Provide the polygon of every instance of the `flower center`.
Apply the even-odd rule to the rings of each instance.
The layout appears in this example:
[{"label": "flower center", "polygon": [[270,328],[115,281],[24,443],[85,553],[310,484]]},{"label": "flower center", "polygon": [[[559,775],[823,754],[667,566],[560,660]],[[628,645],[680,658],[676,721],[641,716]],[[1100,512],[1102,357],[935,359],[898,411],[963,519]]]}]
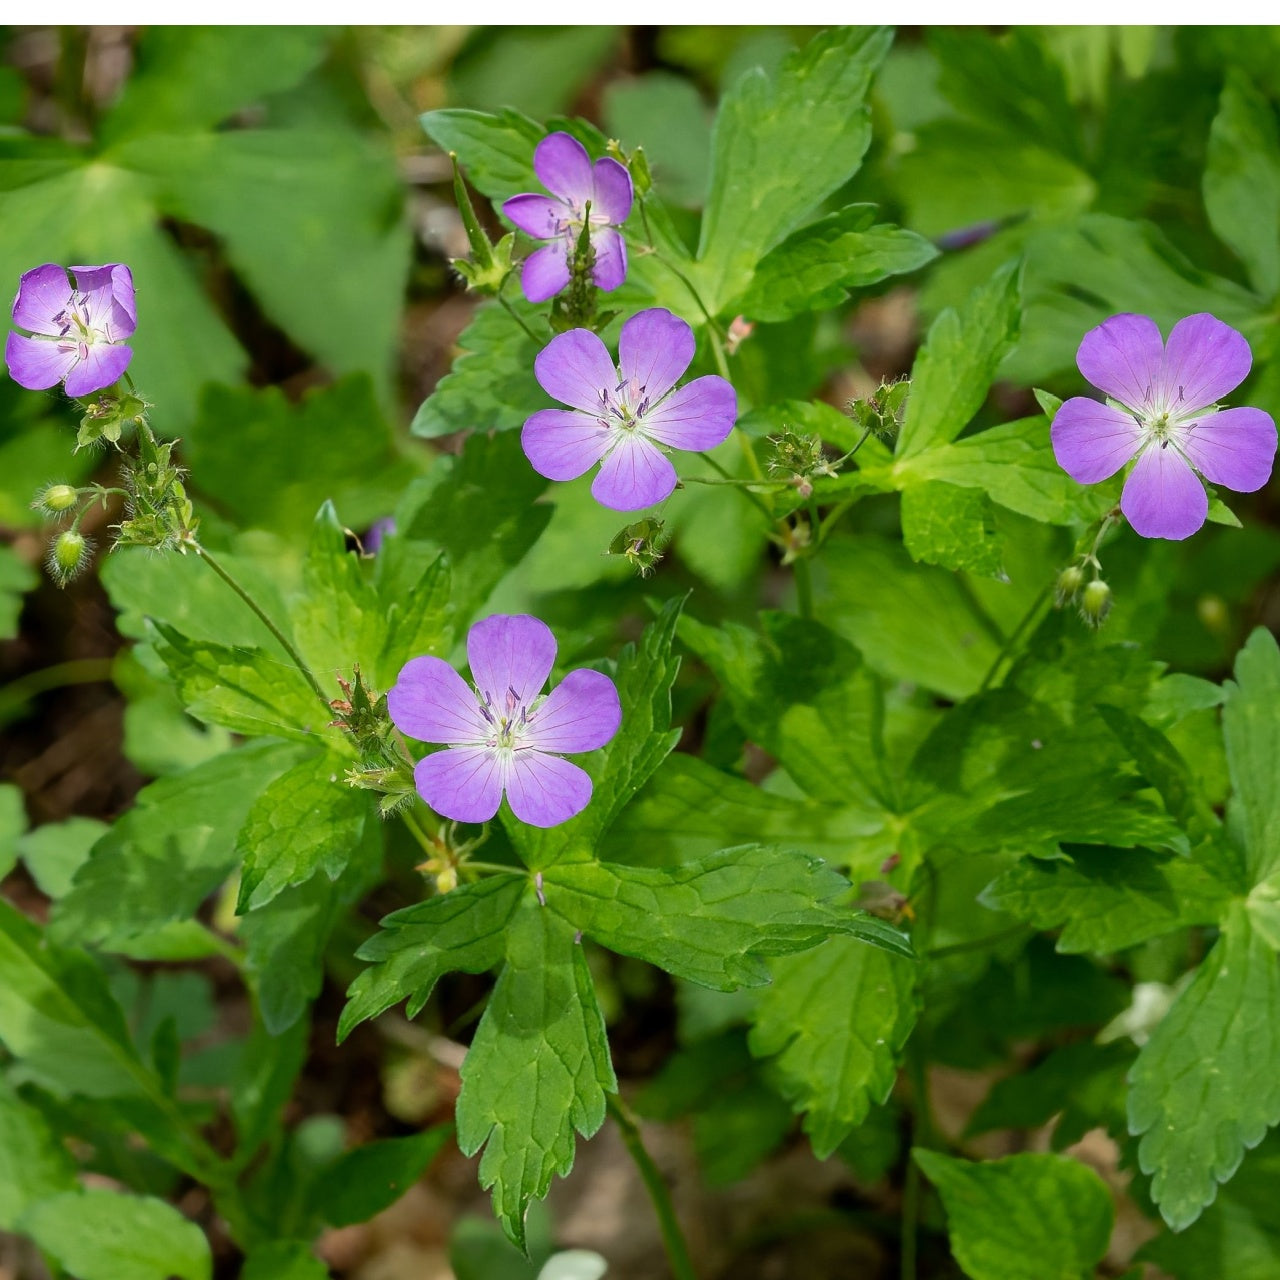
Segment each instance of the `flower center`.
[{"label": "flower center", "polygon": [[52,318],[60,328],[59,339],[69,339],[83,348],[94,341],[96,335],[91,327],[88,300],[86,295],[73,292],[66,306]]},{"label": "flower center", "polygon": [[563,203],[568,215],[555,219],[555,233],[563,235],[575,243],[587,223],[591,228],[609,226],[609,220],[607,215],[593,210],[588,219],[585,215],[585,204],[574,201]]},{"label": "flower center", "polygon": [[602,411],[598,418],[601,426],[610,429],[634,430],[640,426],[643,418],[651,406],[645,387],[634,380],[619,379],[615,389],[602,388],[599,393]]},{"label": "flower center", "polygon": [[495,705],[495,700],[490,693],[477,690],[480,712],[491,730],[485,744],[490,747],[512,750],[520,749],[520,740],[527,728],[530,716],[529,708],[520,702],[515,689],[509,687],[500,707]]}]

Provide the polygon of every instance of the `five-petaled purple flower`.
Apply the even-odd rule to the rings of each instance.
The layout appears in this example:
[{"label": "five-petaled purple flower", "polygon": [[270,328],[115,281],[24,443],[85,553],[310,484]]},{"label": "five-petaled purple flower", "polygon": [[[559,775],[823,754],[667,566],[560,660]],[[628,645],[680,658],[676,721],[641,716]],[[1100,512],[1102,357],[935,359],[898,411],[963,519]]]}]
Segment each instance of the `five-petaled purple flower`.
[{"label": "five-petaled purple flower", "polygon": [[1136,458],[1121,495],[1121,510],[1141,536],[1181,540],[1196,532],[1207,518],[1208,498],[1196,471],[1212,483],[1245,493],[1261,488],[1270,476],[1277,445],[1276,426],[1268,413],[1253,407],[1218,409],[1216,402],[1240,384],[1249,372],[1253,358],[1247,342],[1238,332],[1208,313],[1193,315],[1175,324],[1165,345],[1155,322],[1144,315],[1116,314],[1084,336],[1076,359],[1082,374],[1119,404],[1077,397],[1062,404],[1054,419],[1050,433],[1057,462],[1077,481],[1087,484],[1102,481]]},{"label": "five-petaled purple flower", "polygon": [[115,263],[102,266],[73,266],[74,287],[63,267],[47,263],[23,274],[13,308],[13,323],[33,336],[9,333],[4,351],[12,379],[27,389],[42,390],[63,382],[68,396],[80,397],[112,385],[122,376],[134,353],[124,342],[134,333],[136,322],[134,287],[129,267]]},{"label": "five-petaled purple flower", "polygon": [[617,369],[598,335],[578,328],[556,336],[535,358],[537,381],[552,397],[574,407],[570,410],[541,410],[525,420],[521,444],[534,469],[550,479],[562,481],[578,478],[599,461],[603,464],[592,485],[592,494],[603,506],[622,511],[639,510],[667,498],[676,487],[676,470],[658,446],[700,452],[721,444],[732,430],[736,415],[736,395],[729,381],[714,375],[703,376],[674,391],[675,384],[692,360],[696,347],[690,326],[665,309],[654,308],[636,314],[622,326]]},{"label": "five-petaled purple flower", "polygon": [[516,818],[533,826],[548,827],[561,823],[583,810],[591,798],[592,780],[581,768],[561,758],[561,753],[589,752],[609,742],[621,723],[618,691],[610,677],[590,669],[577,669],[545,697],[540,694],[555,661],[557,643],[546,624],[529,615],[493,615],[473,625],[467,637],[467,651],[474,687],[469,686],[447,662],[429,655],[409,661],[386,697],[391,720],[405,734],[425,742],[447,744],[448,749],[424,757],[415,768],[416,787],[426,803],[442,817],[475,824],[493,818],[505,793]]},{"label": "five-petaled purple flower", "polygon": [[584,147],[569,134],[561,132],[547,135],[535,149],[534,166],[538,179],[553,195],[521,194],[504,201],[503,212],[517,228],[535,239],[552,241],[530,255],[523,264],[521,284],[529,302],[544,302],[566,287],[570,278],[570,263],[584,224],[589,219],[589,236],[595,255],[593,276],[596,286],[606,292],[618,288],[626,278],[627,262],[625,243],[618,229],[630,214],[633,198],[633,184],[626,167],[608,156],[592,163]]}]

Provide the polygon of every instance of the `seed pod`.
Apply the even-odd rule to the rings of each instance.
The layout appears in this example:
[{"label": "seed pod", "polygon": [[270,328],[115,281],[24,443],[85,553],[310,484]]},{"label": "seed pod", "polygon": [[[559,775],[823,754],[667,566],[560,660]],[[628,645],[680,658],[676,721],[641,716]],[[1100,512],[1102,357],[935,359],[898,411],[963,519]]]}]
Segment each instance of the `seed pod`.
[{"label": "seed pod", "polygon": [[1112,607],[1112,593],[1110,588],[1102,579],[1094,579],[1083,588],[1080,599],[1080,613],[1083,620],[1093,628],[1101,627]]},{"label": "seed pod", "polygon": [[59,586],[64,586],[81,572],[87,563],[92,549],[91,541],[75,530],[65,530],[52,542],[47,561],[47,565],[51,575]]}]

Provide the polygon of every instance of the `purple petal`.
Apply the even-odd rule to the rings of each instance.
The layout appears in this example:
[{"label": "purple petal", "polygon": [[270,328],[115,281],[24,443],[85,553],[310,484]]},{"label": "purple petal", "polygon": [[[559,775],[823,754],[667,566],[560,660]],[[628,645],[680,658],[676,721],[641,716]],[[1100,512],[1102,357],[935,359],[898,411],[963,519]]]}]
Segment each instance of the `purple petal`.
[{"label": "purple petal", "polygon": [[1273,418],[1262,410],[1250,406],[1221,410],[1179,431],[1177,444],[1195,467],[1211,482],[1238,492],[1253,492],[1265,485],[1270,477],[1277,447],[1277,432]]},{"label": "purple petal", "polygon": [[553,410],[538,411],[526,420],[521,437],[522,449],[536,472],[552,480],[567,481],[579,477],[602,458],[614,438],[612,431],[601,425],[599,420],[577,411]]},{"label": "purple petal", "polygon": [[508,801],[516,817],[531,826],[548,827],[564,822],[583,810],[590,801],[592,790],[591,778],[581,768],[561,758],[534,750],[524,750],[515,752],[506,785]]},{"label": "purple petal", "polygon": [[594,416],[601,412],[603,391],[613,391],[617,383],[617,372],[604,344],[596,334],[587,329],[574,329],[554,337],[535,359],[535,375],[542,388],[553,398]]},{"label": "purple petal", "polygon": [[1163,364],[1164,348],[1159,329],[1153,320],[1146,316],[1124,313],[1112,317],[1085,335],[1078,350],[1077,363],[1080,370],[1092,384],[1131,408],[1140,408],[1146,401],[1149,393],[1159,385]]},{"label": "purple petal", "polygon": [[561,237],[535,251],[524,260],[521,275],[521,286],[527,300],[534,303],[546,301],[566,287],[570,277],[567,255],[567,242]]},{"label": "purple petal", "polygon": [[594,191],[592,202],[592,215],[606,215],[610,224],[619,226],[627,220],[633,203],[633,184],[627,169],[613,157],[604,157],[596,162],[593,169]]},{"label": "purple petal", "polygon": [[551,671],[556,655],[556,642],[550,628],[540,620],[529,615],[499,615],[485,618],[471,627],[467,640],[467,652],[473,680],[478,690],[489,698],[491,706],[501,714],[506,707],[513,693],[515,706],[528,705],[541,690]]},{"label": "purple petal", "polygon": [[567,133],[558,132],[549,135],[540,141],[534,153],[534,169],[539,179],[548,190],[581,208],[593,197],[594,189],[592,166],[587,152],[580,142]]},{"label": "purple petal", "polygon": [[1198,530],[1206,519],[1208,507],[1207,494],[1191,467],[1176,448],[1152,444],[1144,450],[1126,481],[1122,494],[1121,509],[1136,532],[1145,537],[1183,540]]},{"label": "purple petal", "polygon": [[82,397],[92,392],[112,386],[123,374],[132,359],[132,349],[125,345],[96,343],[88,347],[87,355],[74,366],[65,379],[65,393],[71,397]]},{"label": "purple petal", "polygon": [[1126,412],[1084,397],[1075,397],[1065,402],[1055,415],[1051,428],[1051,442],[1057,462],[1073,479],[1082,484],[1096,483],[1114,474],[1138,451],[1143,433],[1136,420]]},{"label": "purple petal", "polygon": [[1240,384],[1250,372],[1252,357],[1248,343],[1242,335],[1209,313],[1201,313],[1181,319],[1171,331],[1165,353],[1163,379],[1170,408],[1180,412],[1192,411],[1214,404]]},{"label": "purple petal", "polygon": [[607,293],[618,288],[625,281],[627,269],[627,257],[625,243],[620,233],[612,228],[604,227],[591,232],[591,242],[596,255],[592,273],[593,281],[600,290]]},{"label": "purple petal", "polygon": [[132,335],[136,328],[136,311],[135,292],[131,270],[123,264],[107,264],[103,266],[73,266],[77,287],[87,297],[90,328],[104,334],[109,342],[123,341]]},{"label": "purple petal", "polygon": [[[13,305],[13,321],[15,325],[30,332],[56,337],[64,332],[64,324],[54,321],[54,317],[67,308],[72,296],[72,288],[65,269],[57,264],[44,264],[23,274],[20,279],[19,289]],[[38,390],[54,384],[45,382]]]},{"label": "purple petal", "polygon": [[523,740],[538,750],[557,753],[572,753],[592,751],[606,744],[616,734],[621,722],[621,706],[616,686],[608,676],[590,669],[579,669],[570,673],[532,713]]},{"label": "purple petal", "polygon": [[409,661],[402,669],[396,683],[387,695],[387,707],[391,720],[401,732],[420,741],[455,745],[483,743],[489,736],[489,726],[481,714],[476,694],[449,664],[438,657],[424,656]]},{"label": "purple petal", "polygon": [[538,194],[521,194],[506,200],[502,207],[503,213],[519,230],[536,239],[549,239],[558,235],[561,222],[571,213],[562,201]]},{"label": "purple petal", "polygon": [[29,338],[10,331],[7,337],[5,351],[6,363],[13,380],[26,389],[37,390],[47,389],[60,383],[72,369],[78,360],[78,352],[75,346],[44,338]]},{"label": "purple petal", "polygon": [[637,434],[625,435],[606,457],[592,486],[592,495],[603,505],[614,510],[633,511],[654,505],[668,497],[674,490],[677,479],[675,468],[657,447]]},{"label": "purple petal", "polygon": [[643,389],[645,397],[652,405],[668,393],[686,370],[694,357],[696,347],[692,329],[687,323],[664,308],[650,308],[631,317],[622,327],[619,342],[619,369],[624,381]]},{"label": "purple petal", "polygon": [[494,816],[501,802],[506,773],[502,755],[497,749],[485,747],[449,748],[425,757],[415,767],[415,782],[419,793],[430,808],[443,817],[456,821],[474,823],[486,822]]},{"label": "purple petal", "polygon": [[708,375],[697,379],[674,392],[643,416],[641,426],[645,434],[670,447],[698,452],[716,447],[730,435],[736,418],[736,394],[731,384],[717,375]]}]

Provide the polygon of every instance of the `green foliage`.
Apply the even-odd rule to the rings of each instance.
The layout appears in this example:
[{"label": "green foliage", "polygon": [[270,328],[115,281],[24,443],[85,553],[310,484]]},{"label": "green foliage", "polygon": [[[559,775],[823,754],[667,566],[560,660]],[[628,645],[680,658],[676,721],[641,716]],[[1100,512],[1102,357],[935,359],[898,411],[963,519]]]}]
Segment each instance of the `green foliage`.
[{"label": "green foliage", "polygon": [[396,1201],[415,1182],[438,1153],[450,1135],[449,1126],[438,1126],[422,1133],[370,1143],[347,1152],[324,1171],[311,1190],[310,1195],[316,1211],[326,1222],[339,1227],[366,1221]]},{"label": "green foliage", "polygon": [[46,1121],[38,1110],[26,1104],[7,1082],[0,1081],[0,1230],[13,1231],[26,1210],[42,1200],[75,1188],[74,1165],[68,1154],[57,1142]]},{"label": "green foliage", "polygon": [[1261,629],[1255,631],[1237,657],[1234,683],[1227,685],[1227,699],[1223,714],[1223,727],[1233,787],[1228,823],[1245,852],[1252,884],[1268,878],[1280,864],[1280,730],[1274,712],[1280,691],[1280,650],[1273,636]]},{"label": "green foliage", "polygon": [[1097,1174],[1081,1163],[1056,1155],[1024,1154],[974,1164],[917,1148],[913,1157],[943,1198],[954,1255],[970,1280],[1085,1280],[1106,1252],[1114,1220],[1114,1211],[1108,1191]]},{"label": "green foliage", "polygon": [[35,586],[37,579],[34,570],[9,547],[0,547],[0,639],[11,639],[17,634],[23,594]]}]

